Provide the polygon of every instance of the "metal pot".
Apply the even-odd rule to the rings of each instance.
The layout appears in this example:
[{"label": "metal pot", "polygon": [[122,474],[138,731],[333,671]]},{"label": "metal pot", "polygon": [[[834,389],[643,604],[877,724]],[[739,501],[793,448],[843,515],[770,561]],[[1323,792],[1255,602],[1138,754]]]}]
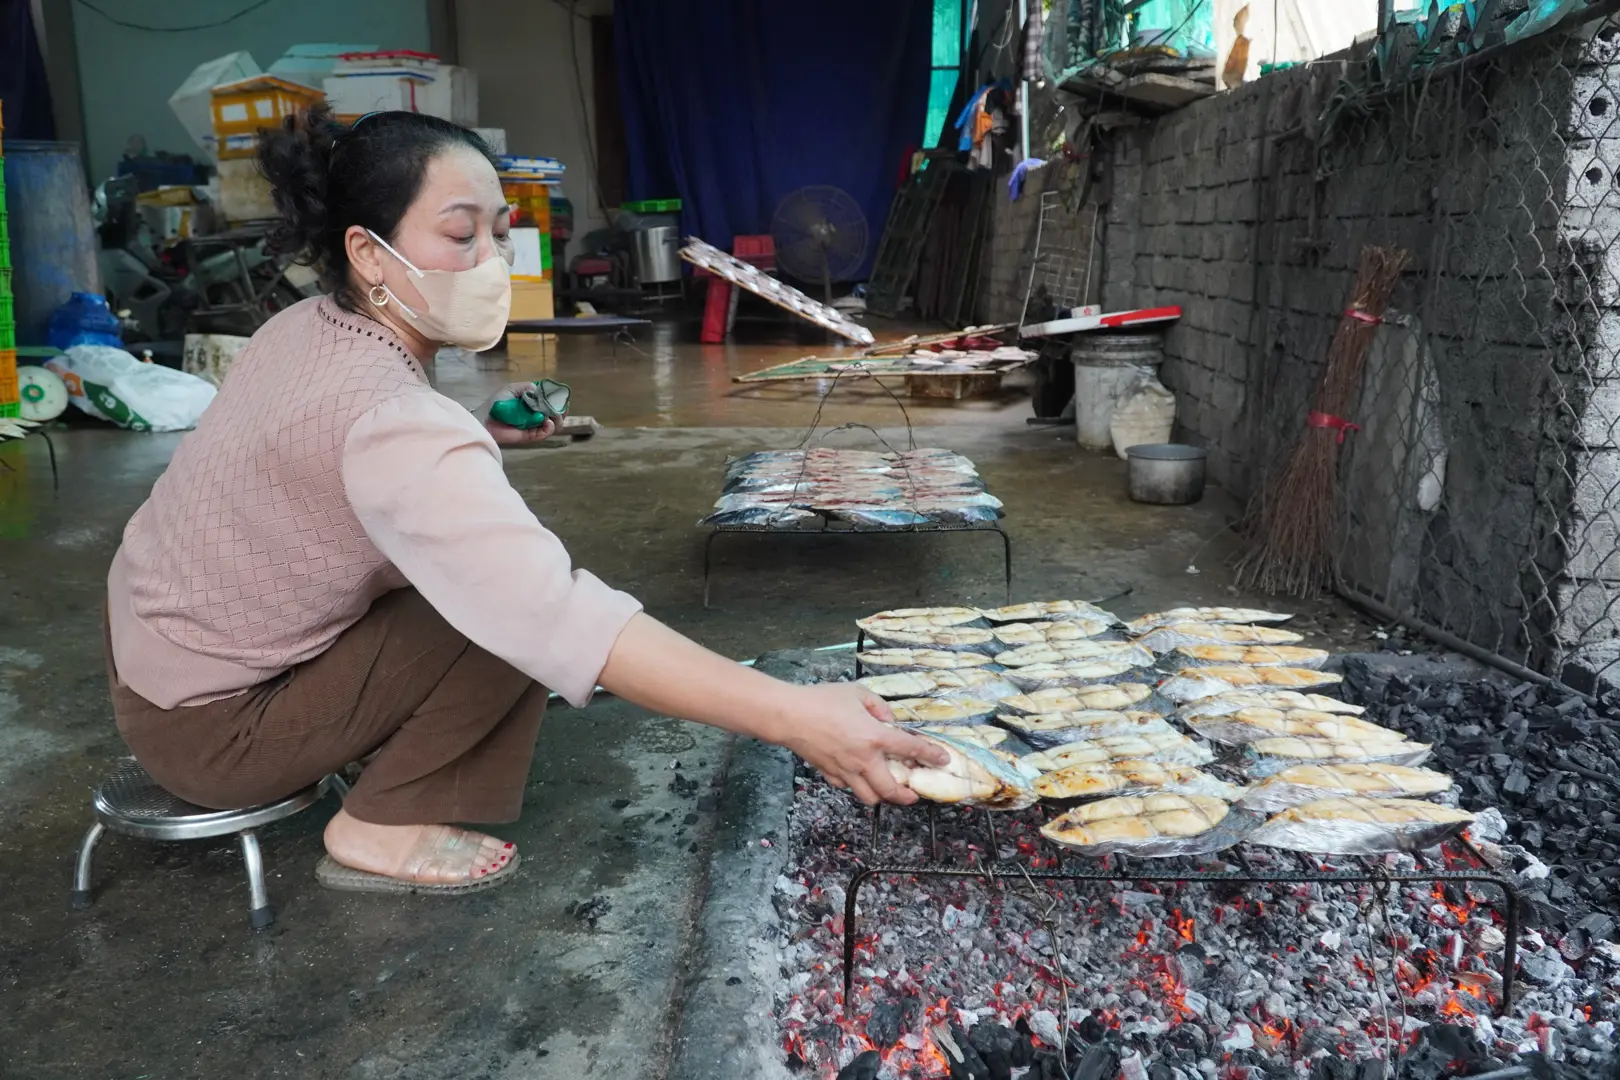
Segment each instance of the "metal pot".
[{"label": "metal pot", "polygon": [[1127,448],[1130,499],[1138,502],[1162,505],[1182,505],[1194,503],[1201,499],[1205,488],[1207,449],[1181,444],[1145,444]]}]

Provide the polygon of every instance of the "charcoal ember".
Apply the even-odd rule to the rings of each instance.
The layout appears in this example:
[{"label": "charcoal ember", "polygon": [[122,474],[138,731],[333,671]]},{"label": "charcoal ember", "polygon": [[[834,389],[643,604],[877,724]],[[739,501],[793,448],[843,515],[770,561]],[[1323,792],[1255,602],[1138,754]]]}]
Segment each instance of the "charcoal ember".
[{"label": "charcoal ember", "polygon": [[1107,1030],[1095,1016],[1087,1016],[1076,1026],[1076,1033],[1080,1039],[1089,1044],[1093,1044],[1101,1042],[1107,1034]]},{"label": "charcoal ember", "polygon": [[1183,1023],[1175,1026],[1163,1037],[1166,1046],[1185,1050],[1196,1057],[1204,1055],[1209,1050],[1209,1035],[1198,1023]]},{"label": "charcoal ember", "polygon": [[1611,916],[1598,911],[1588,915],[1577,923],[1577,928],[1587,933],[1593,941],[1600,941],[1611,940],[1616,928],[1616,920]]},{"label": "charcoal ember", "polygon": [[846,1066],[837,1073],[837,1080],[876,1080],[883,1063],[878,1052],[872,1049],[861,1053]]},{"label": "charcoal ember", "polygon": [[1354,1064],[1330,1052],[1329,1056],[1317,1060],[1309,1076],[1309,1080],[1355,1080],[1356,1071]]},{"label": "charcoal ember", "polygon": [[1547,950],[1538,953],[1530,953],[1521,956],[1519,962],[1520,971],[1525,977],[1533,982],[1544,985],[1553,985],[1574,977],[1574,971],[1555,951]]},{"label": "charcoal ember", "polygon": [[986,1020],[975,1024],[967,1035],[967,1042],[982,1056],[992,1053],[1008,1056],[1012,1053],[1013,1047],[1018,1038],[1018,1033],[1002,1024]]},{"label": "charcoal ember", "polygon": [[[1119,1073],[1120,1055],[1117,1048],[1107,1044],[1099,1044],[1088,1047],[1069,1071],[1068,1080],[1115,1080]],[[1051,1080],[1063,1080],[1063,1063],[1054,1055],[1046,1057],[1042,1064],[1043,1069],[1052,1067]]]},{"label": "charcoal ember", "polygon": [[886,1048],[895,1045],[904,1033],[912,1029],[921,1010],[921,1002],[913,996],[894,1001],[883,1002],[873,1008],[864,1029],[867,1037],[875,1046]]}]

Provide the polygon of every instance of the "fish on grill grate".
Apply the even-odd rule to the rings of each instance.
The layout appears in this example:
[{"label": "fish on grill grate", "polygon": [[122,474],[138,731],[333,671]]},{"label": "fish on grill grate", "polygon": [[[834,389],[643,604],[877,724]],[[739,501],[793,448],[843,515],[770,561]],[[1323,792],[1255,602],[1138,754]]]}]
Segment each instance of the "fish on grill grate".
[{"label": "fish on grill grate", "polygon": [[921,798],[934,802],[960,804],[996,810],[1017,810],[1033,805],[1039,798],[1033,786],[1038,774],[1017,760],[983,747],[959,740],[950,735],[929,732],[922,735],[945,748],[951,759],[943,766],[928,766],[890,759],[887,766],[896,781],[909,787]]},{"label": "fish on grill grate", "polygon": [[962,670],[910,671],[889,675],[877,675],[860,678],[857,682],[881,697],[892,699],[969,696],[982,699],[997,700],[1015,695],[1018,689],[1004,681],[999,673],[981,668],[972,668]]},{"label": "fish on grill grate", "polygon": [[1348,737],[1338,739],[1300,736],[1288,736],[1262,739],[1249,743],[1246,748],[1252,758],[1246,772],[1253,778],[1265,777],[1295,764],[1337,764],[1349,762],[1381,762],[1412,766],[1419,765],[1430,756],[1431,745],[1407,741],[1403,738],[1370,740]]},{"label": "fish on grill grate", "polygon": [[1281,613],[1255,609],[1220,607],[1184,607],[1144,615],[1125,624],[1127,632],[1134,636],[1141,635],[1160,628],[1180,623],[1268,624],[1285,622],[1294,617],[1289,613]]},{"label": "fish on grill grate", "polygon": [[1071,712],[1091,709],[1119,711],[1148,700],[1153,694],[1153,688],[1145,684],[1124,682],[1073,686],[1057,686],[1014,695],[1001,699],[1002,712],[1027,715],[1037,715],[1056,712]]},{"label": "fish on grill grate", "polygon": [[1106,799],[1074,808],[1043,826],[1041,832],[1047,838],[1065,846],[1087,848],[1110,842],[1189,838],[1213,829],[1227,817],[1231,809],[1225,801],[1213,797],[1157,794],[1145,796],[1125,796]]},{"label": "fish on grill grate", "polygon": [[955,627],[935,627],[918,630],[898,630],[885,627],[866,629],[867,635],[880,646],[899,648],[921,648],[954,651],[973,651],[989,653],[997,646],[989,629],[959,626]]},{"label": "fish on grill grate", "polygon": [[1024,764],[1041,772],[1050,772],[1076,765],[1099,764],[1114,760],[1139,759],[1175,764],[1204,765],[1212,761],[1214,756],[1208,748],[1173,730],[1168,732],[1098,737],[1073,741],[1047,750],[1025,756],[1022,760]]},{"label": "fish on grill grate", "polygon": [[1333,765],[1296,765],[1282,770],[1249,788],[1240,803],[1246,808],[1269,813],[1332,797],[1412,798],[1433,795],[1448,790],[1453,784],[1451,776],[1435,771],[1386,763],[1347,762]]},{"label": "fish on grill grate", "polygon": [[890,705],[897,723],[912,723],[962,725],[985,722],[994,716],[997,707],[993,702],[968,698],[953,699],[924,697],[894,701]]},{"label": "fish on grill grate", "polygon": [[1405,742],[1402,734],[1357,717],[1304,709],[1247,708],[1235,712],[1211,716],[1204,715],[1193,708],[1181,719],[1193,732],[1213,741],[1230,744],[1247,744],[1263,739],[1293,736],[1374,743],[1382,741]]},{"label": "fish on grill grate", "polygon": [[1177,662],[1190,666],[1240,665],[1244,666],[1318,668],[1331,656],[1328,651],[1292,645],[1257,645],[1195,644],[1178,646],[1174,655]]},{"label": "fish on grill grate", "polygon": [[883,611],[856,621],[856,625],[862,630],[882,629],[912,631],[977,624],[982,624],[983,619],[977,609],[962,607],[935,607],[931,608],[908,608]]},{"label": "fish on grill grate", "polygon": [[1009,733],[1003,729],[982,725],[978,726],[958,725],[924,725],[913,729],[920,732],[938,735],[943,735],[958,741],[993,750],[1007,741],[1010,737]]},{"label": "fish on grill grate", "polygon": [[1196,714],[1205,717],[1225,715],[1251,708],[1264,708],[1286,710],[1303,709],[1342,715],[1362,715],[1366,709],[1324,695],[1303,693],[1289,690],[1259,689],[1242,689],[1193,700],[1179,707],[1174,714],[1179,718]]},{"label": "fish on grill grate", "polygon": [[973,652],[930,649],[882,648],[859,652],[857,656],[863,668],[877,674],[888,674],[911,671],[958,670],[983,667],[994,663],[990,656]]},{"label": "fish on grill grate", "polygon": [[1318,800],[1279,812],[1253,831],[1247,838],[1252,843],[1289,850],[1326,854],[1355,855],[1422,850],[1436,846],[1465,829],[1475,816],[1466,811],[1417,800],[1349,797]]},{"label": "fish on grill grate", "polygon": [[1171,624],[1150,631],[1133,640],[1156,653],[1170,652],[1182,645],[1212,644],[1221,645],[1285,645],[1296,644],[1304,640],[1303,635],[1271,626],[1188,622]]},{"label": "fish on grill grate", "polygon": [[1035,664],[1019,668],[1010,668],[1000,673],[1004,679],[1024,691],[1031,692],[1047,688],[1071,686],[1076,687],[1119,678],[1138,671],[1138,667],[1128,659],[1097,659],[1093,660],[1073,660],[1060,663]]},{"label": "fish on grill grate", "polygon": [[1041,664],[1060,664],[1072,661],[1115,660],[1127,661],[1132,667],[1150,667],[1155,660],[1148,650],[1128,642],[1083,640],[1068,642],[1047,642],[1019,647],[997,654],[997,663],[1009,668],[1024,667]]},{"label": "fish on grill grate", "polygon": [[1194,767],[1133,759],[1123,759],[1099,764],[1077,765],[1043,774],[1036,783],[1036,791],[1044,798],[1057,800],[1122,795],[1142,795],[1156,793],[1209,796],[1232,802],[1243,796],[1245,789],[1221,780]]},{"label": "fish on grill grate", "polygon": [[1117,625],[1119,621],[1115,615],[1087,602],[1068,600],[1022,603],[996,608],[981,609],[983,616],[993,623],[1018,623],[1049,620],[1073,620],[1101,622],[1107,626]]},{"label": "fish on grill grate", "polygon": [[1241,689],[1307,689],[1337,684],[1343,681],[1343,675],[1295,667],[1260,667],[1239,665],[1183,668],[1159,687],[1159,693],[1175,702],[1184,703]]},{"label": "fish on grill grate", "polygon": [[1021,740],[1038,749],[1049,749],[1079,740],[1116,735],[1176,732],[1160,714],[1149,712],[1098,710],[1079,710],[1031,715],[997,714],[993,722],[1017,734]]},{"label": "fish on grill grate", "polygon": [[1077,618],[1036,623],[1010,623],[992,627],[993,637],[1009,649],[1025,646],[1080,641],[1093,638],[1108,631],[1109,625],[1100,620]]}]

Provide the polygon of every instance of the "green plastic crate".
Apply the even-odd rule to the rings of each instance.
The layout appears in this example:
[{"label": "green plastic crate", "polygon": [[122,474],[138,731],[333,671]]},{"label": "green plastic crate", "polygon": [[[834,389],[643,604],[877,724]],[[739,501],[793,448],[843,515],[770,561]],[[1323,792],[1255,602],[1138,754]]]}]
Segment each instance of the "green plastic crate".
[{"label": "green plastic crate", "polygon": [[9,239],[4,237],[0,237],[0,270],[5,270],[9,271],[11,268]]},{"label": "green plastic crate", "polygon": [[634,201],[623,204],[622,209],[633,213],[644,214],[676,213],[682,210],[682,201],[676,197],[671,199],[655,199]]},{"label": "green plastic crate", "polygon": [[0,403],[0,418],[20,418],[21,414],[20,407],[20,402],[14,402],[12,403]]}]

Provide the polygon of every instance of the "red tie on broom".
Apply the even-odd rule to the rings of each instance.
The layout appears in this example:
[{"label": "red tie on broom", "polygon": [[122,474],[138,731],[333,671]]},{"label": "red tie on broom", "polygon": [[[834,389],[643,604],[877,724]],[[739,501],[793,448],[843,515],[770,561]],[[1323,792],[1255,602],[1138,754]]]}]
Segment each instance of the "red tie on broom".
[{"label": "red tie on broom", "polygon": [[1303,596],[1313,595],[1335,582],[1337,567],[1335,534],[1338,522],[1338,454],[1348,432],[1360,429],[1346,417],[1362,383],[1367,353],[1395,286],[1411,258],[1404,249],[1369,247],[1362,249],[1351,304],[1345,309],[1333,338],[1316,389],[1313,408],[1283,468],[1270,475],[1249,505],[1247,534],[1249,549],[1236,565],[1238,584],[1266,592]]}]

